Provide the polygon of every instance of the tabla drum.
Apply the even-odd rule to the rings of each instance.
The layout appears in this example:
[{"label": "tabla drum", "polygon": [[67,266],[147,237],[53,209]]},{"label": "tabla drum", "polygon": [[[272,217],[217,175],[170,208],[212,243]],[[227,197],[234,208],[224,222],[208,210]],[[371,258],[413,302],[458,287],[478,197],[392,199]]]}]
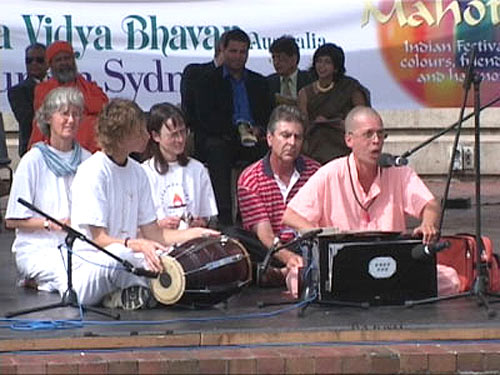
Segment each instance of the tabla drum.
[{"label": "tabla drum", "polygon": [[237,241],[226,236],[219,237],[202,237],[193,239],[174,247],[166,254],[161,256],[164,272],[152,281],[151,288],[156,299],[161,303],[167,305],[177,304],[198,307],[211,306],[229,298],[251,282],[252,275],[250,258],[245,248]]}]

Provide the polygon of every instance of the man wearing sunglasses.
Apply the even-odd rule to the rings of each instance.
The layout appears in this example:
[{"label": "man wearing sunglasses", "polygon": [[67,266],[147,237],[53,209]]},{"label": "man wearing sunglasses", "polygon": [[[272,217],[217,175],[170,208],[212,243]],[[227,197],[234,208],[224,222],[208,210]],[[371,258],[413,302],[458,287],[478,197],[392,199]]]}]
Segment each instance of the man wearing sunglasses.
[{"label": "man wearing sunglasses", "polygon": [[[35,111],[39,108],[50,91],[61,86],[77,88],[84,95],[84,109],[82,118],[76,139],[82,147],[92,152],[98,150],[94,129],[97,117],[104,105],[108,102],[108,98],[102,89],[94,82],[87,81],[83,75],[79,73],[77,67],[75,59],[75,54],[71,44],[65,41],[56,41],[47,47],[45,57],[50,67],[52,77],[38,85],[35,90],[34,107]],[[29,148],[35,143],[45,139],[38,126],[33,126],[31,136],[28,145]]]},{"label": "man wearing sunglasses", "polygon": [[35,86],[46,78],[48,67],[45,57],[45,45],[38,43],[27,46],[25,53],[25,62],[27,74],[27,78],[8,90],[8,99],[12,110],[19,126],[19,141],[18,151],[20,158],[27,150],[28,143],[32,128],[32,124],[34,115],[34,111],[33,107]]}]

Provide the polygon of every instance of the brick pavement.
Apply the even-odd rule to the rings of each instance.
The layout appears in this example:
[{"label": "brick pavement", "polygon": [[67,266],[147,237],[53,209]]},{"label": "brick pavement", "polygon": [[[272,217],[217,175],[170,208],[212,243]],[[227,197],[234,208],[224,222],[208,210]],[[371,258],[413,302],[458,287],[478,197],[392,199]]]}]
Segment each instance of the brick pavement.
[{"label": "brick pavement", "polygon": [[0,374],[186,374],[387,374],[500,374],[500,343],[496,342],[486,343],[477,342],[467,343],[419,344],[369,345],[332,345],[289,347],[285,346],[211,349],[140,351],[88,352],[48,354],[0,354]]}]

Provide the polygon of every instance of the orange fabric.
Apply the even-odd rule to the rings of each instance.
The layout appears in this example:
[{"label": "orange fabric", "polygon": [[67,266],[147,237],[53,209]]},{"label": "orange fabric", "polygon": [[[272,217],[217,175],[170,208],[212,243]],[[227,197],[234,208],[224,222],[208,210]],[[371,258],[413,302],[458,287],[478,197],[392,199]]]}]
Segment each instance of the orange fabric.
[{"label": "orange fabric", "polygon": [[[99,113],[103,107],[108,102],[108,98],[101,88],[96,83],[87,81],[82,75],[79,75],[75,82],[61,84],[54,77],[37,85],[35,89],[34,106],[35,111],[41,106],[47,94],[52,90],[59,87],[75,87],[79,89],[84,96],[85,105],[82,119],[79,130],[76,137],[81,146],[93,153],[99,149],[95,136],[95,124]],[[41,132],[34,119],[30,140],[28,145],[29,149],[33,144],[43,140],[46,141],[47,139]]]},{"label": "orange fabric", "polygon": [[57,55],[57,54],[61,52],[65,52],[69,54],[74,55],[74,52],[72,47],[71,44],[65,41],[55,41],[57,42],[52,43],[47,49],[45,54],[47,62],[50,64],[53,57]]}]

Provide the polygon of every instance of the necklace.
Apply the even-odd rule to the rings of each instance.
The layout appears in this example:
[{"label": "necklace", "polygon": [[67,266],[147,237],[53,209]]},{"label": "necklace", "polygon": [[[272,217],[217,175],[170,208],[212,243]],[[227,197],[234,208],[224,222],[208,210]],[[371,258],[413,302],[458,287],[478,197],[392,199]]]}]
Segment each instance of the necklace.
[{"label": "necklace", "polygon": [[372,221],[371,220],[368,210],[375,201],[376,197],[373,199],[365,206],[361,203],[356,193],[354,185],[350,166],[349,159],[348,157],[346,160],[348,169],[351,187],[355,200],[362,211],[362,217],[363,221],[368,222]]},{"label": "necklace", "polygon": [[324,93],[325,93],[331,90],[334,86],[334,82],[332,81],[328,86],[324,87],[321,86],[319,81],[320,80],[316,81],[316,87],[319,92]]}]

